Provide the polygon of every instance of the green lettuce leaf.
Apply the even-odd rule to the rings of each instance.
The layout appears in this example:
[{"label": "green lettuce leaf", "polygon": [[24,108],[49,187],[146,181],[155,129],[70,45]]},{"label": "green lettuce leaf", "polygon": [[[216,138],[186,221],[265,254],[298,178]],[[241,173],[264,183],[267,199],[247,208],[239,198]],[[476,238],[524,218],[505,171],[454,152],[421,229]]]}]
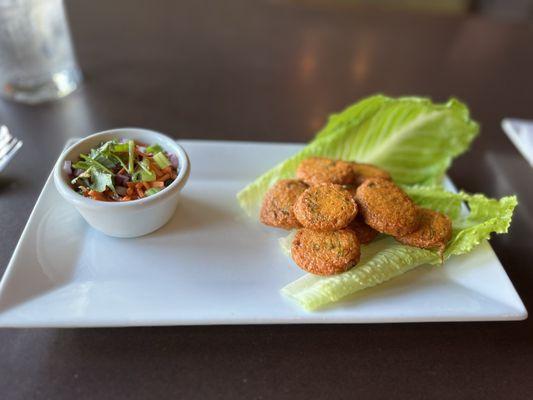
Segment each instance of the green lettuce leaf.
[{"label": "green lettuce leaf", "polygon": [[348,160],[373,163],[386,169],[397,183],[409,185],[420,184],[424,185],[440,183],[453,158],[464,152],[479,131],[478,124],[470,119],[468,109],[464,104],[453,98],[443,104],[434,104],[429,99],[414,97],[391,98],[383,95],[377,95],[365,99],[330,117],[328,123],[306,147],[296,154],[265,173],[238,193],[237,198],[240,205],[249,216],[256,216],[263,197],[270,186],[280,179],[293,177],[300,161],[311,156],[323,156]]},{"label": "green lettuce leaf", "polygon": [[[383,237],[367,246],[363,246],[361,258],[358,266],[342,274],[329,277],[320,277],[308,274],[284,287],[281,293],[296,300],[304,309],[312,310],[328,305],[360,290],[380,284],[424,264],[432,264],[439,265],[442,261],[437,251],[426,250],[399,244],[392,237]],[[444,259],[468,252],[483,241],[489,239],[491,233],[507,233],[517,201],[515,196],[505,197],[499,200],[491,199],[479,194],[451,193],[439,187],[418,187],[404,188],[410,197],[419,205],[446,213],[452,219],[453,235],[444,253]],[[285,252],[290,249],[291,236],[281,240],[281,245]],[[463,206],[463,201],[468,205],[469,211]]]}]

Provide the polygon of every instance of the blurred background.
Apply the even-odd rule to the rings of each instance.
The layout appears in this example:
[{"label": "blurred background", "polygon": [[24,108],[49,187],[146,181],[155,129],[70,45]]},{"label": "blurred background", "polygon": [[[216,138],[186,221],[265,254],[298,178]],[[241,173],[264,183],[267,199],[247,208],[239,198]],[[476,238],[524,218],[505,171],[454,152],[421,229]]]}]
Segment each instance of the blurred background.
[{"label": "blurred background", "polygon": [[321,4],[327,6],[334,4],[338,6],[364,7],[381,8],[381,9],[392,8],[400,10],[406,10],[437,13],[464,14],[479,14],[498,18],[524,20],[531,18],[532,14],[532,4],[531,0],[440,0],[433,1],[413,0],[338,0],[334,1],[320,0],[292,0],[296,3],[309,4]]},{"label": "blurred background", "polygon": [[0,108],[0,117],[4,123],[23,131],[34,130],[34,125],[11,117],[15,112],[30,113],[35,118],[51,118],[47,113],[52,108],[64,125],[56,133],[62,140],[112,126],[141,125],[178,135],[234,139],[266,134],[273,140],[288,140],[287,134],[305,140],[323,124],[327,115],[371,93],[382,92],[392,95],[417,94],[444,100],[453,95],[461,98],[473,107],[474,114],[505,92],[521,91],[526,83],[512,78],[510,74],[527,77],[529,65],[519,62],[532,54],[531,38],[520,33],[530,31],[533,14],[533,0],[443,0],[433,1],[409,0],[234,0],[210,2],[160,0],[149,2],[137,0],[94,1],[66,0],[66,6],[75,49],[85,81],[76,92],[64,100],[37,107],[24,107],[4,102]]},{"label": "blurred background", "polygon": [[[160,131],[176,138],[284,142],[308,142],[331,114],[373,93],[428,96],[439,103],[454,95],[469,105],[473,118],[481,123],[481,132],[469,152],[455,160],[449,174],[458,187],[496,197],[517,193],[519,201],[510,234],[497,236],[491,243],[528,309],[532,307],[531,239],[533,222],[531,169],[499,126],[504,117],[533,118],[533,0],[235,0],[213,1],[183,0],[64,0],[75,53],[70,52],[68,40],[61,42],[67,74],[52,75],[62,98],[34,104],[0,99],[0,122],[25,143],[0,177],[0,266],[6,266],[50,170],[68,139],[122,126],[138,126]],[[398,387],[406,386],[419,396],[431,397],[438,391],[459,390],[464,398],[488,397],[497,398],[526,398],[531,391],[530,363],[532,328],[528,321],[514,324],[434,325],[311,327],[305,331],[315,340],[303,347],[300,331],[278,327],[195,329],[181,330],[181,343],[175,330],[68,330],[1,331],[0,368],[17,375],[0,377],[0,394],[15,386],[24,398],[94,398],[106,391],[147,398],[168,396],[168,391],[197,395],[213,389],[206,382],[242,388],[250,398],[278,384],[265,384],[264,372],[274,374],[277,383],[288,381],[287,376],[297,376],[291,394],[309,386],[310,377],[294,368],[307,363],[304,354],[315,359],[309,366],[321,365],[323,352],[316,352],[312,345],[330,350],[336,343],[325,334],[331,332],[355,340],[358,360],[369,337],[375,338],[358,369],[361,379],[333,390],[359,390],[358,382],[377,382],[394,397]],[[40,46],[46,57],[52,55],[67,25],[58,22],[52,30],[38,17],[34,27],[50,32],[49,46]],[[13,21],[9,8],[12,4],[62,4],[62,0],[0,0],[0,10]],[[20,22],[11,27],[0,20],[0,40],[14,38],[28,26]],[[392,362],[401,367],[385,381],[371,367]],[[345,354],[340,364],[323,369],[327,377],[343,377]],[[243,365],[257,374],[257,379],[246,383],[235,369]],[[32,62],[12,62],[8,69],[16,74],[33,66]],[[206,353],[211,348],[217,360],[226,359],[233,379]],[[291,358],[276,354],[295,342]],[[14,94],[14,84],[2,84],[3,93]],[[183,357],[185,367],[174,375],[176,361]],[[256,347],[237,347],[252,336]],[[8,59],[0,51],[0,67]],[[247,362],[250,348],[257,354]]]}]

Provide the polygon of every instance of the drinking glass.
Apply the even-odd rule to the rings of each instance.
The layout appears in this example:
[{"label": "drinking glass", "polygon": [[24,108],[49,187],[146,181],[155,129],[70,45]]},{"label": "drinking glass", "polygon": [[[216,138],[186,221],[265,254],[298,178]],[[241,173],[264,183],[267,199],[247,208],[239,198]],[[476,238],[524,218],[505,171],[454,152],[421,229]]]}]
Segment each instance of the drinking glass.
[{"label": "drinking glass", "polygon": [[66,96],[77,88],[81,81],[82,77],[73,51],[69,29],[65,14],[63,0],[0,0],[0,93],[5,97],[21,102],[33,104]]}]

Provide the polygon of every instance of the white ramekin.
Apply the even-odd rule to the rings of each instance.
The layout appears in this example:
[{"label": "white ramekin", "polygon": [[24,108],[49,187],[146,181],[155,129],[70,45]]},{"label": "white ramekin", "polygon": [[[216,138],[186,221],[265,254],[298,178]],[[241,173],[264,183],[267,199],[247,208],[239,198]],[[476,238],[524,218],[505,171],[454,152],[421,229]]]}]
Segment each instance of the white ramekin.
[{"label": "white ramekin", "polygon": [[[183,148],[172,139],[160,133],[149,130],[137,128],[119,128],[96,133],[84,138],[64,151],[59,158],[54,168],[54,183],[61,196],[78,210],[89,225],[109,236],[128,238],[141,236],[156,230],[165,224],[172,217],[178,202],[181,190],[185,185],[190,173],[190,163],[187,155]],[[94,147],[100,143],[108,140],[121,138],[132,139],[150,145],[156,143],[160,145],[168,152],[173,153],[177,156],[179,163],[178,176],[169,186],[154,195],[141,199],[123,202],[106,202],[84,197],[74,191],[69,184],[69,179],[63,168],[64,163],[67,159],[75,163],[80,153],[87,153]]]}]

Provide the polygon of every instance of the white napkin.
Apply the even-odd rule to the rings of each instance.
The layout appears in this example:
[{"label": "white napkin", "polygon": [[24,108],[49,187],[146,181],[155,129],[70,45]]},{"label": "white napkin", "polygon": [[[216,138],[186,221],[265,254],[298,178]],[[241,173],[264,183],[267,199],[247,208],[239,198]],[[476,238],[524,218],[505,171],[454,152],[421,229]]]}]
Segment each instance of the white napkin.
[{"label": "white napkin", "polygon": [[520,152],[526,159],[533,168],[533,121],[508,118],[502,119],[502,127],[504,131]]}]

